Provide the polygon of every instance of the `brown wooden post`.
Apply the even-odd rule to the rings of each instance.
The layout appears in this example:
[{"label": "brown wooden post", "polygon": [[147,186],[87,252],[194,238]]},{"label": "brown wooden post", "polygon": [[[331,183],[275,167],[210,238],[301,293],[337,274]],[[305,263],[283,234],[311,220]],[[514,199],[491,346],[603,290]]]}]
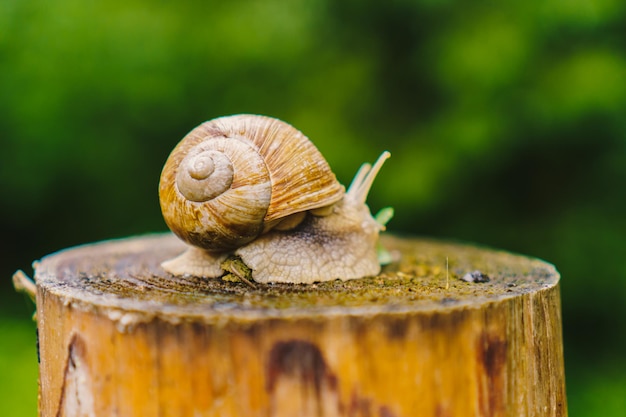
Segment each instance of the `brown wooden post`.
[{"label": "brown wooden post", "polygon": [[[373,278],[306,285],[257,285],[255,289],[242,282],[172,277],[162,270],[159,263],[181,251],[183,245],[170,235],[157,235],[88,245],[63,251],[44,258],[35,268],[40,349],[40,416],[381,416],[566,416],[558,271],[540,260],[475,247],[425,240],[383,237],[384,246],[401,255],[401,260]],[[478,278],[477,282],[465,282],[462,278]]]}]

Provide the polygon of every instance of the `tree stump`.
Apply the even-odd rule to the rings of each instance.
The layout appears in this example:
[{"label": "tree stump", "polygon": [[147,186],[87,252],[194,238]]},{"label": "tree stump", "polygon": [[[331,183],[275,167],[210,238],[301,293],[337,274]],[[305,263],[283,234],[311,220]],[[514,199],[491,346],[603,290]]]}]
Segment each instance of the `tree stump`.
[{"label": "tree stump", "polygon": [[169,233],[105,242],[70,249],[46,257],[35,267],[40,355],[40,416],[399,416],[566,416],[566,412],[558,273],[553,266],[539,260],[476,247],[428,240],[382,236],[385,247],[401,255],[399,261],[385,268],[379,277],[305,285],[281,284],[248,286],[245,282],[170,276],[159,265],[183,250],[183,245]]}]

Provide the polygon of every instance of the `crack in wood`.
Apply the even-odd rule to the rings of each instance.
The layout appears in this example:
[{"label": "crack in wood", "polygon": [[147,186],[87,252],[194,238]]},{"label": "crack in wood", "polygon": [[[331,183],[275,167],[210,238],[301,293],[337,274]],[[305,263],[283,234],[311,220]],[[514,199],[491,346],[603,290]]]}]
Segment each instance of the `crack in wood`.
[{"label": "crack in wood", "polygon": [[94,411],[93,396],[90,385],[90,374],[84,358],[86,354],[86,345],[84,341],[78,334],[74,334],[71,339],[67,349],[68,354],[64,369],[64,375],[61,393],[57,410],[56,417],[72,416],[89,417],[95,417]]}]

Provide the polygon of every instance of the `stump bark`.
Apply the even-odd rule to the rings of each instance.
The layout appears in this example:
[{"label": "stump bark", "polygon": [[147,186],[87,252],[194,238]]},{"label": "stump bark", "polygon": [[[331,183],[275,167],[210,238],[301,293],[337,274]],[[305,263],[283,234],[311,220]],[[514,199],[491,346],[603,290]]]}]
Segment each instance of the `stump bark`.
[{"label": "stump bark", "polygon": [[[35,267],[40,355],[40,416],[418,416],[566,416],[566,412],[558,273],[550,263],[504,252],[437,241],[383,236],[383,245],[401,256],[399,261],[385,268],[379,277],[305,285],[274,284],[251,287],[243,282],[170,276],[159,265],[183,250],[182,244],[170,234],[132,238],[77,247],[48,256]],[[465,282],[471,272],[489,282]]]}]

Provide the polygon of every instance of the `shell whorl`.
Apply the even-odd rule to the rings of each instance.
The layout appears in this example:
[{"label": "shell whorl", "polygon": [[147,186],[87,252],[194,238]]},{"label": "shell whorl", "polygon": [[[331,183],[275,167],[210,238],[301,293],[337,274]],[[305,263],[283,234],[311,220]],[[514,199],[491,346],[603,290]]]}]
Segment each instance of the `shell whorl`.
[{"label": "shell whorl", "polygon": [[215,119],[202,124],[190,132],[173,150],[163,169],[159,190],[162,212],[168,227],[185,242],[212,251],[223,251],[233,249],[249,242],[284,218],[294,214],[330,205],[340,200],[344,194],[344,188],[339,184],[322,155],[304,135],[290,125],[279,120],[262,116],[238,115]]},{"label": "shell whorl", "polygon": [[181,194],[189,200],[196,202],[202,202],[210,200],[223,193],[231,186],[233,179],[233,168],[231,160],[223,153],[212,149],[203,149],[207,147],[201,144],[191,149],[189,153],[182,161],[176,176],[176,185]]}]

